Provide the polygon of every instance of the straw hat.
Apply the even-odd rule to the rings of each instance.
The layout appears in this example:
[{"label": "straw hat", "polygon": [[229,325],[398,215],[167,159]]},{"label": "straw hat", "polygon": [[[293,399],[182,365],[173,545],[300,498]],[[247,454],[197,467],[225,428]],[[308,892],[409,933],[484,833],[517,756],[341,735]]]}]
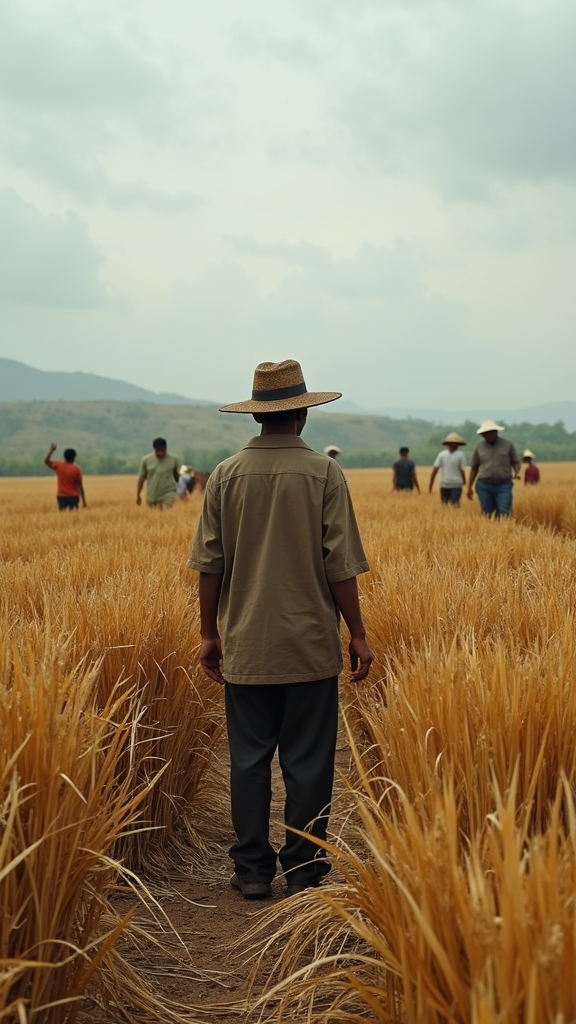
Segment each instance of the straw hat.
[{"label": "straw hat", "polygon": [[503,431],[505,428],[502,426],[497,424],[492,420],[485,420],[481,425],[476,432],[478,434],[483,434],[494,430],[499,431]]},{"label": "straw hat", "polygon": [[331,402],[343,396],[339,392],[308,392],[305,383],[300,363],[291,358],[278,363],[268,362],[259,363],[254,373],[252,399],[224,406],[219,411],[235,413],[270,413],[315,406]]},{"label": "straw hat", "polygon": [[533,452],[528,449],[525,449],[522,456],[524,458],[535,458],[535,456]]},{"label": "straw hat", "polygon": [[466,445],[467,443],[457,432],[451,431],[442,442],[442,444],[449,444]]},{"label": "straw hat", "polygon": [[332,444],[327,446],[323,449],[323,454],[328,454],[332,452],[338,454],[342,451],[341,450],[338,446]]},{"label": "straw hat", "polygon": [[179,470],[179,475],[183,475],[189,473],[189,469],[186,465],[182,464]]}]

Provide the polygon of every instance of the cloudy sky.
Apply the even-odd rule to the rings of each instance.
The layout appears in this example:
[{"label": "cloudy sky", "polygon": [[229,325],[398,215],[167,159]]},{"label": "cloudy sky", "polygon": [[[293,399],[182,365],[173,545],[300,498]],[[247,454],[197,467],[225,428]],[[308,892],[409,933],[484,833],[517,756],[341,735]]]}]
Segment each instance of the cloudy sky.
[{"label": "cloudy sky", "polygon": [[576,4],[571,0],[213,0],[1,0],[0,84],[3,146],[0,164],[0,256],[1,354],[43,369],[88,371],[152,388],[225,402],[248,397],[254,364],[265,359],[300,358],[309,388],[339,390],[363,407],[511,408],[574,397],[576,297]]}]

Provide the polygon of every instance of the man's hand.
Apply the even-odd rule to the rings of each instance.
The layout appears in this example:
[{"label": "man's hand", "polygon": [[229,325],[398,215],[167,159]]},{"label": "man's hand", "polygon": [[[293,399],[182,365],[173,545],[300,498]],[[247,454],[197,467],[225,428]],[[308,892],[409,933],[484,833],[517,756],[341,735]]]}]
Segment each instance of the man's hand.
[{"label": "man's hand", "polygon": [[221,641],[219,636],[202,638],[199,659],[205,674],[208,678],[221,684],[225,683],[225,679],[220,670],[220,665],[222,658]]},{"label": "man's hand", "polygon": [[50,453],[54,452],[57,448],[57,443],[53,442],[50,445]]},{"label": "man's hand", "polygon": [[349,678],[351,682],[359,682],[367,677],[373,658],[372,654],[365,639],[352,637],[349,644],[349,649],[351,672]]},{"label": "man's hand", "polygon": [[140,495],[138,495],[136,499],[136,502],[137,506],[141,506],[142,502],[142,499]]}]

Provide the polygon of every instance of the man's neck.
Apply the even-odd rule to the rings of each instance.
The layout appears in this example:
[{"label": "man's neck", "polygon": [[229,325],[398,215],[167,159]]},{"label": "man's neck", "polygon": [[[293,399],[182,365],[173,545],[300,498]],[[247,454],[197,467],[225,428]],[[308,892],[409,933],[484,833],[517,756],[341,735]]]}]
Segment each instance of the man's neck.
[{"label": "man's neck", "polygon": [[284,425],[276,425],[262,424],[261,429],[261,436],[274,435],[289,435],[296,436],[299,434],[297,421],[292,422]]}]

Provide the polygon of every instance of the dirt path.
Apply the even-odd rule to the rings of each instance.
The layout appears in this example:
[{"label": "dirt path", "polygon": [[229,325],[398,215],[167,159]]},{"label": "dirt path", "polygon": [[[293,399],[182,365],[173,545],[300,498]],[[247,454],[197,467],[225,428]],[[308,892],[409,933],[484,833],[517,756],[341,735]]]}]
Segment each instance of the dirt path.
[{"label": "dirt path", "polygon": [[[222,833],[219,852],[211,868],[193,876],[180,878],[160,894],[160,902],[186,946],[189,966],[178,971],[168,957],[155,953],[146,957],[150,965],[150,976],[159,997],[178,1003],[189,1013],[193,1008],[198,1019],[206,1024],[238,1024],[246,1019],[246,1015],[238,1005],[246,994],[251,967],[247,934],[264,909],[284,898],[285,884],[280,874],[273,882],[273,901],[251,902],[245,900],[229,886],[232,867],[227,852],[233,838],[231,830]],[[271,841],[279,848],[283,840],[282,818],[284,795],[278,764],[274,761]],[[348,772],[350,759],[349,748],[339,741],[337,756],[337,777]],[[337,824],[338,804],[336,800],[336,811],[332,818],[332,825]],[[223,800],[228,801],[228,792],[223,790]],[[175,949],[177,944],[172,938],[169,945]],[[336,794],[341,788],[341,783],[336,782]],[[195,976],[196,969],[202,976]]]}]

